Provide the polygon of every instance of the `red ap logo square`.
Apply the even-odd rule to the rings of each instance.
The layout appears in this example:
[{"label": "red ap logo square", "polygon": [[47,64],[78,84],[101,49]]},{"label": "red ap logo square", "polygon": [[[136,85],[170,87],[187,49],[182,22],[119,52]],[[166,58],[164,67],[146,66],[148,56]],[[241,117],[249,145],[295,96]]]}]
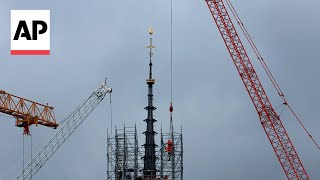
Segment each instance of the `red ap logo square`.
[{"label": "red ap logo square", "polygon": [[50,55],[50,10],[11,10],[11,55]]}]

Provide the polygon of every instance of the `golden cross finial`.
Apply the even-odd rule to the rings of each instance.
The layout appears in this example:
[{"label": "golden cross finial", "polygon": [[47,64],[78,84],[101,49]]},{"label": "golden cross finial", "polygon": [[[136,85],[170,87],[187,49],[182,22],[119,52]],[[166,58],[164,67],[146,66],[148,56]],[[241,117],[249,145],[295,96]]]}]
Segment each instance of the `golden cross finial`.
[{"label": "golden cross finial", "polygon": [[153,35],[153,30],[152,26],[151,26],[148,31],[150,35]]},{"label": "golden cross finial", "polygon": [[[156,47],[154,45],[153,47],[152,41],[152,37],[150,37],[150,44],[146,47],[150,49],[150,54],[152,57],[152,49]],[[151,36],[152,36],[154,32],[152,27],[151,25],[148,31],[150,35]]]}]

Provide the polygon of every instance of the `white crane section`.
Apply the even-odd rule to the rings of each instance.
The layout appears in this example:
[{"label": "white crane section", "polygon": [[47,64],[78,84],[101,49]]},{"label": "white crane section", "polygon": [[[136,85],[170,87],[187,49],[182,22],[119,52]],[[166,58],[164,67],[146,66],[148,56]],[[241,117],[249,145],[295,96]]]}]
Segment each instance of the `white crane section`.
[{"label": "white crane section", "polygon": [[107,93],[112,93],[112,88],[108,87],[106,81],[103,83],[81,104],[59,125],[58,130],[54,135],[32,159],[24,168],[13,180],[30,180],[32,176],[36,174],[39,170],[61,146],[79,126],[89,115],[99,104],[104,98]]}]

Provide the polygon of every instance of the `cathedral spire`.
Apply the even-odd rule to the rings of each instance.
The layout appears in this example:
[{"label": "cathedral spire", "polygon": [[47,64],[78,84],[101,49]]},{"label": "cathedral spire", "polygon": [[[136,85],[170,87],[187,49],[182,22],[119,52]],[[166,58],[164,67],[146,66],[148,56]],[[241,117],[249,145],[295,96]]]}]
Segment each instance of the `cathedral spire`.
[{"label": "cathedral spire", "polygon": [[144,108],[148,111],[147,114],[147,119],[144,120],[147,124],[146,130],[144,133],[146,137],[144,146],[145,150],[145,154],[143,158],[144,160],[144,169],[143,171],[145,178],[149,178],[152,179],[156,178],[156,158],[155,149],[157,145],[155,143],[155,138],[154,138],[156,133],[154,130],[154,124],[156,121],[153,117],[153,112],[156,108],[153,105],[153,85],[155,81],[152,76],[152,60],[153,54],[152,50],[156,47],[152,45],[152,40],[153,30],[151,26],[148,32],[149,32],[150,37],[150,44],[146,47],[150,49],[149,54],[150,59],[149,64],[149,77],[146,81],[146,82],[148,86],[148,106]]}]

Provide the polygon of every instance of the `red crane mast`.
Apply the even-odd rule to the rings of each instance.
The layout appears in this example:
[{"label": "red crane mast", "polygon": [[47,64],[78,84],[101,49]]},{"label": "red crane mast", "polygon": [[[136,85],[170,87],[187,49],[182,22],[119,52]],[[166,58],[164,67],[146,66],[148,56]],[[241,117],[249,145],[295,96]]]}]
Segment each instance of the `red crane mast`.
[{"label": "red crane mast", "polygon": [[269,140],[280,163],[288,179],[293,180],[308,180],[310,179],[284,127],[280,118],[273,107],[262,85],[246,51],[243,45],[225,6],[223,0],[205,0],[224,41],[233,61],[252,101],[259,116],[261,124]]}]

